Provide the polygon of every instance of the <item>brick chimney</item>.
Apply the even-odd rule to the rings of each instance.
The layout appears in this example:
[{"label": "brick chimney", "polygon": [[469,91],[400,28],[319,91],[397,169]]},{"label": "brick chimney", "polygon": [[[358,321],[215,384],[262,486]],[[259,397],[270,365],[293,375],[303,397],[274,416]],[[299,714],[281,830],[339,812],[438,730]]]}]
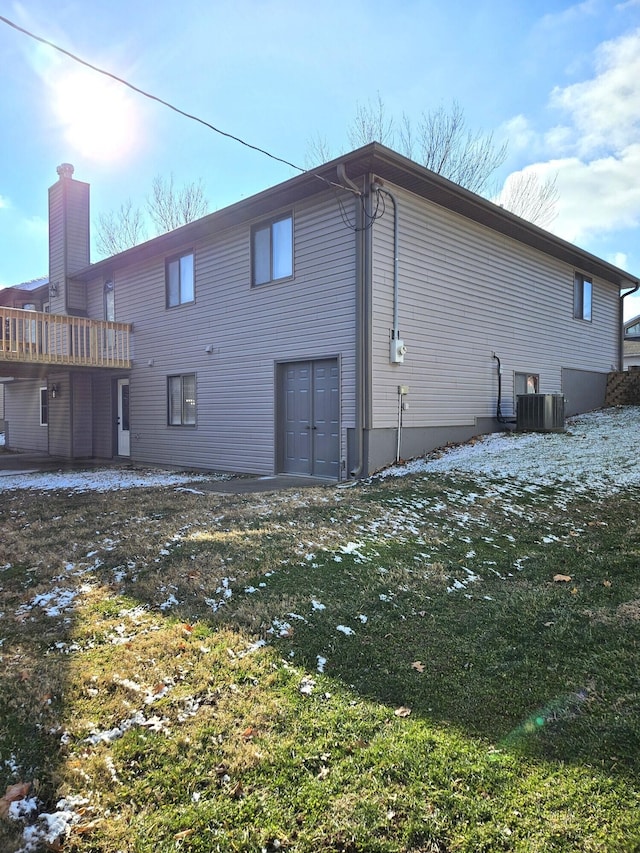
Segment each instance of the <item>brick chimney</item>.
[{"label": "brick chimney", "polygon": [[83,314],[86,310],[85,289],[81,286],[74,286],[69,280],[74,273],[89,265],[89,184],[73,179],[74,167],[70,164],[64,163],[57,167],[59,179],[49,190],[49,271],[50,309],[52,313],[71,314]]}]

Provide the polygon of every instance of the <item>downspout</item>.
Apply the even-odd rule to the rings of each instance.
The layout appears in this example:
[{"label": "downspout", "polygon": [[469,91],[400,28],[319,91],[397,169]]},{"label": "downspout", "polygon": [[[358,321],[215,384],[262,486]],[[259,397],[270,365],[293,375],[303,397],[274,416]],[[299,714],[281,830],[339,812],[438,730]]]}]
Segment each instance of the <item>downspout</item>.
[{"label": "downspout", "polygon": [[637,282],[633,288],[625,293],[620,295],[619,302],[619,368],[622,372],[624,368],[624,299],[629,296],[637,292],[640,288],[640,282]]},{"label": "downspout", "polygon": [[501,424],[512,424],[517,422],[517,418],[507,418],[502,415],[501,405],[502,391],[502,372],[501,361],[495,351],[492,354],[492,358],[496,360],[497,364],[497,368],[498,390],[496,408],[496,420]]},{"label": "downspout", "polygon": [[355,405],[354,433],[355,437],[354,464],[349,473],[350,477],[357,478],[361,476],[364,468],[364,446],[366,359],[366,291],[368,276],[367,248],[370,229],[365,228],[366,215],[364,205],[369,213],[369,196],[364,196],[356,184],[347,176],[344,164],[340,163],[337,168],[338,177],[341,183],[356,195],[355,262]]}]

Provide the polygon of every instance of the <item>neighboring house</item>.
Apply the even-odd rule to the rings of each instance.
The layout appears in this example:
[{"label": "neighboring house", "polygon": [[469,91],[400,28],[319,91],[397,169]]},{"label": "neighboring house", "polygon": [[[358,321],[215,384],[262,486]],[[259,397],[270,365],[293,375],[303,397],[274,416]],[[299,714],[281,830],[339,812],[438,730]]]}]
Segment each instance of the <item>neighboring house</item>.
[{"label": "neighboring house", "polygon": [[49,314],[0,307],[6,338],[0,356],[14,380],[6,385],[7,446],[71,457],[129,458],[138,463],[268,474],[279,472],[345,479],[499,427],[496,414],[513,417],[517,393],[564,394],[569,415],[603,405],[607,373],[621,365],[622,333],[620,289],[637,285],[633,277],[374,142],[247,199],[98,263],[89,264],[89,186],[73,179],[71,166],[58,167],[60,179],[49,190],[50,229]]},{"label": "neighboring house", "polygon": [[640,367],[640,315],[638,315],[624,323],[624,334],[623,355],[624,369],[627,370],[631,367]]},{"label": "neighboring house", "polygon": [[[49,298],[48,293],[48,277],[42,277],[37,279],[14,286],[0,289],[0,306],[41,312],[48,311]],[[0,432],[4,433],[5,405],[5,383],[11,381],[11,377],[2,376],[2,357],[0,357]],[[0,354],[5,344],[5,338],[10,334],[10,320],[6,317],[0,326]],[[43,444],[46,450],[46,433],[43,433],[37,437],[41,440],[35,443]]]}]

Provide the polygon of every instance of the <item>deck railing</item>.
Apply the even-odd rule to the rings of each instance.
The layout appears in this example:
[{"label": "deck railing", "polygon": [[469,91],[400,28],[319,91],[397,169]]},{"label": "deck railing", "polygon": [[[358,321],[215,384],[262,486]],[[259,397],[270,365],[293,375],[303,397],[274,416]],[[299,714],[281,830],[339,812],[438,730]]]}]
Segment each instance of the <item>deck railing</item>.
[{"label": "deck railing", "polygon": [[54,364],[73,366],[116,368],[127,368],[131,367],[130,344],[131,324],[96,320],[72,316],[52,314],[0,306],[0,362]]}]

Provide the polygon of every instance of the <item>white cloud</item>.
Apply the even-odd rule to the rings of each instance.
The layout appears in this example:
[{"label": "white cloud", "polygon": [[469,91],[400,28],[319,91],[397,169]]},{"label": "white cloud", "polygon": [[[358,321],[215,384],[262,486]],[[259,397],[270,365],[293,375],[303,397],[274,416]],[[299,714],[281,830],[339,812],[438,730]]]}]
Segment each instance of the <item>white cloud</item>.
[{"label": "white cloud", "polygon": [[640,143],[629,146],[618,158],[612,155],[586,162],[576,157],[552,160],[534,165],[541,178],[552,178],[556,174],[559,193],[556,218],[549,230],[570,241],[582,243],[592,235],[640,225],[640,183],[636,180],[640,171]]},{"label": "white cloud", "polygon": [[624,270],[626,268],[628,257],[626,253],[621,252],[617,252],[610,256],[607,260],[611,263],[619,268]]},{"label": "white cloud", "polygon": [[507,141],[510,154],[516,154],[526,152],[531,156],[531,152],[537,151],[540,147],[542,140],[542,136],[533,126],[529,119],[521,113],[511,119],[501,126],[499,133],[500,138]]},{"label": "white cloud", "polygon": [[8,199],[0,195],[0,209],[6,209],[10,207],[10,203]]},{"label": "white cloud", "polygon": [[[529,155],[536,161],[520,171],[534,171],[541,181],[556,177],[559,194],[556,217],[549,229],[565,239],[584,245],[592,238],[623,228],[640,227],[640,56],[640,28],[614,39],[600,44],[594,55],[595,74],[589,79],[564,87],[554,87],[550,97],[551,105],[564,113],[563,121],[542,134],[532,127],[526,116],[517,115],[509,124],[518,147],[523,151],[530,144]],[[571,8],[575,13],[592,8],[592,4],[586,3]]]},{"label": "white cloud", "polygon": [[603,151],[621,151],[633,140],[640,140],[640,28],[617,39],[603,43],[597,49],[595,58],[596,74],[592,79],[573,84],[564,88],[556,87],[551,94],[551,104],[567,113],[570,119],[577,153],[584,156]]},{"label": "white cloud", "polygon": [[600,5],[600,0],[584,0],[557,13],[548,13],[541,18],[540,25],[544,28],[549,29],[574,24],[577,20],[587,16],[592,16],[596,14]]}]

